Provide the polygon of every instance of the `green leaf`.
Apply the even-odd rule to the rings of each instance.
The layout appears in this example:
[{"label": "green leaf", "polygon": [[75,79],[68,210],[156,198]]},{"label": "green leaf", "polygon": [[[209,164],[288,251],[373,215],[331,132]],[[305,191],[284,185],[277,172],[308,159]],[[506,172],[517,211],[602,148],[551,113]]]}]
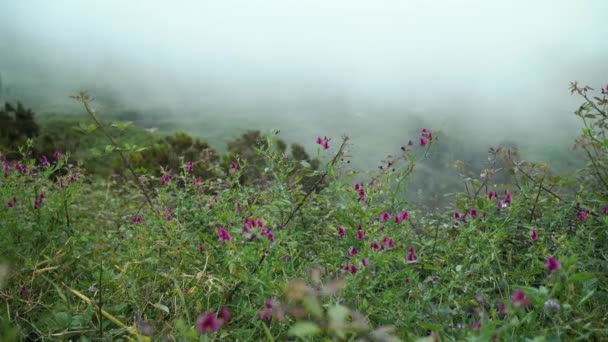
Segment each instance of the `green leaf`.
[{"label": "green leaf", "polygon": [[87,126],[87,130],[88,132],[92,132],[96,130],[97,128],[98,127],[94,124],[91,124]]},{"label": "green leaf", "polygon": [[314,297],[307,297],[303,300],[303,304],[306,310],[316,318],[318,319],[322,318],[323,315],[322,308],[318,300]]},{"label": "green leaf", "polygon": [[170,312],[168,307],[162,304],[158,303],[154,303],[153,306],[162,311],[166,313],[167,314],[171,313]]},{"label": "green leaf", "polygon": [[303,337],[313,336],[318,334],[322,331],[315,323],[306,321],[298,322],[293,325],[289,330],[288,334],[292,336]]},{"label": "green leaf", "polygon": [[595,279],[594,275],[590,273],[583,272],[581,273],[577,273],[573,275],[570,277],[570,281],[575,282],[582,282],[590,280]]}]

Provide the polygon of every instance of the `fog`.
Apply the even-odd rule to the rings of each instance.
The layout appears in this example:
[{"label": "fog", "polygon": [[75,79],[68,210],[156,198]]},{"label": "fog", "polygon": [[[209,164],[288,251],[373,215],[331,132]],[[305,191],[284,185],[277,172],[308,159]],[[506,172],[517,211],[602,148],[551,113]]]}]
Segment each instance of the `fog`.
[{"label": "fog", "polygon": [[[88,90],[106,100],[108,106],[167,113],[163,117],[201,137],[219,136],[205,129],[209,120],[225,120],[240,128],[279,128],[289,140],[305,140],[311,147],[317,134],[332,136],[335,142],[343,132],[350,135],[362,160],[378,160],[401,145],[424,124],[428,128],[483,143],[480,151],[505,139],[530,144],[566,144],[579,131],[572,112],[581,101],[568,93],[568,81],[577,80],[598,88],[608,83],[608,1],[530,1],[450,0],[436,1],[290,0],[244,1],[4,1],[0,2],[0,68],[5,98],[22,100],[40,112],[72,109],[68,96],[79,90]],[[240,132],[219,132],[223,136],[233,136]]]}]

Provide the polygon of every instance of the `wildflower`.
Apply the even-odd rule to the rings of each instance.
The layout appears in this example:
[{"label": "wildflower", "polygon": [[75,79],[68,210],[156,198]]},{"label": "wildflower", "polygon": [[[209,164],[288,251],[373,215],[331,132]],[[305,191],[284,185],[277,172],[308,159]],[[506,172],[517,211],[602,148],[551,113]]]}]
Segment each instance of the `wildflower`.
[{"label": "wildflower", "polygon": [[608,84],[605,86],[607,87],[601,88],[601,93],[605,95],[607,95],[608,93]]},{"label": "wildflower", "polygon": [[410,247],[409,251],[408,251],[406,259],[408,263],[412,263],[416,261],[415,252],[414,247]]},{"label": "wildflower", "polygon": [[383,247],[378,244],[378,243],[374,241],[374,242],[371,243],[370,246],[371,249],[374,250],[378,251],[383,249]]},{"label": "wildflower", "polygon": [[430,141],[431,139],[432,141],[433,137],[432,133],[428,130],[424,128],[421,133],[421,136],[429,139]]},{"label": "wildflower", "polygon": [[56,150],[55,149],[54,155],[53,153],[55,159],[58,160],[62,157],[62,153],[60,151]]},{"label": "wildflower", "polygon": [[356,266],[352,265],[351,265],[349,270],[351,274],[356,274],[358,272],[358,268]]},{"label": "wildflower", "polygon": [[218,232],[218,235],[221,242],[229,241],[233,239],[232,238],[231,236],[225,228],[221,227]]},{"label": "wildflower", "polygon": [[547,257],[546,262],[546,267],[548,272],[551,273],[560,269],[561,266],[558,260],[552,257]]},{"label": "wildflower", "polygon": [[427,146],[428,142],[428,140],[426,138],[422,137],[421,137],[419,141],[420,141],[420,146],[424,147]]},{"label": "wildflower", "polygon": [[42,193],[38,196],[40,197],[34,201],[34,209],[38,210],[43,203],[44,203],[45,197],[44,193]]},{"label": "wildflower", "polygon": [[12,201],[8,201],[10,202],[7,202],[7,206],[8,208],[12,208],[14,207],[14,203]]},{"label": "wildflower", "polygon": [[578,210],[577,213],[577,219],[582,222],[583,221],[585,221],[587,217],[590,213],[590,211],[588,210]]},{"label": "wildflower", "polygon": [[189,293],[189,287],[188,289],[187,287],[183,289],[183,294],[186,295]]},{"label": "wildflower", "polygon": [[544,311],[547,313],[559,313],[560,309],[561,309],[559,301],[556,299],[548,299],[544,304]]},{"label": "wildflower", "polygon": [[266,235],[267,239],[272,243],[276,242],[275,241],[275,237],[273,233],[271,232],[273,231],[269,231]]},{"label": "wildflower", "polygon": [[501,209],[507,208],[508,206],[508,205],[504,200],[500,200],[498,204],[498,208]]},{"label": "wildflower", "polygon": [[482,323],[479,321],[471,323],[470,328],[471,326],[471,329],[477,332],[479,332],[482,326]]},{"label": "wildflower", "polygon": [[199,253],[203,253],[204,249],[204,247],[202,243],[199,243],[197,247]]},{"label": "wildflower", "polygon": [[490,191],[488,194],[488,199],[492,200],[493,199],[497,198],[497,193],[493,191]]},{"label": "wildflower", "polygon": [[236,208],[237,213],[242,213],[242,209],[240,203],[237,203]]},{"label": "wildflower", "polygon": [[538,238],[538,233],[536,229],[533,229],[531,233],[530,237],[532,241],[536,241]]},{"label": "wildflower", "polygon": [[344,227],[340,226],[337,229],[337,231],[340,237],[344,237],[346,233],[346,231]]},{"label": "wildflower", "polygon": [[463,216],[462,215],[460,212],[457,211],[454,211],[453,215],[454,219],[458,220],[459,219]]},{"label": "wildflower", "polygon": [[187,164],[187,172],[191,173],[193,172],[194,164],[193,166],[193,161],[189,161]]},{"label": "wildflower", "polygon": [[90,286],[88,290],[89,292],[94,293],[98,290],[97,289],[95,286]]},{"label": "wildflower", "polygon": [[362,257],[361,262],[364,267],[368,267],[369,266],[369,262],[368,259],[364,258],[363,259]]},{"label": "wildflower", "polygon": [[355,255],[359,253],[359,250],[353,247],[351,247],[348,252],[350,256]]},{"label": "wildflower", "polygon": [[197,321],[197,326],[200,333],[205,333],[208,331],[213,332],[217,332],[220,327],[219,322],[215,314],[215,313],[209,311],[200,315]]},{"label": "wildflower", "polygon": [[409,213],[407,211],[403,211],[399,216],[401,220],[401,221],[408,220],[409,218]]},{"label": "wildflower", "polygon": [[324,150],[325,149],[329,149],[329,141],[332,140],[326,137],[322,138],[319,136],[316,141],[317,144],[322,146]]},{"label": "wildflower", "polygon": [[168,174],[164,174],[166,175],[163,175],[160,182],[160,186],[162,187],[166,185],[167,185],[170,180],[170,175]]},{"label": "wildflower", "polygon": [[172,221],[172,208],[169,207],[165,209],[164,216],[166,221]]},{"label": "wildflower", "polygon": [[512,202],[512,194],[510,192],[506,192],[504,199],[504,202],[508,204],[511,204]]},{"label": "wildflower", "polygon": [[265,302],[265,306],[264,310],[259,313],[259,318],[262,320],[270,320],[272,317],[272,313],[273,305],[272,303],[268,298]]},{"label": "wildflower", "polygon": [[222,307],[221,311],[220,309],[220,314],[222,318],[224,324],[228,322],[230,320],[231,316],[230,312],[229,312],[228,308],[224,307]]},{"label": "wildflower", "polygon": [[499,302],[497,306],[498,313],[503,317],[507,315],[507,311],[506,306],[503,302]]},{"label": "wildflower", "polygon": [[250,233],[252,228],[251,224],[247,223],[245,223],[242,228],[242,232],[245,233]]},{"label": "wildflower", "polygon": [[524,306],[522,307],[526,308],[529,306],[530,302],[529,298],[526,297],[524,293],[521,289],[517,289],[513,295],[512,298],[512,305],[515,307]]},{"label": "wildflower", "polygon": [[602,209],[603,214],[608,215],[608,205],[606,205],[603,209],[603,211]]},{"label": "wildflower", "polygon": [[143,222],[143,217],[141,215],[137,215],[132,218],[132,223],[138,224]]},{"label": "wildflower", "polygon": [[361,240],[363,240],[365,237],[365,235],[361,226],[360,224],[357,229],[356,239]]},{"label": "wildflower", "polygon": [[50,167],[50,164],[46,156],[43,155],[40,160],[41,164],[45,167]]},{"label": "wildflower", "polygon": [[[354,187],[355,191],[358,191],[363,188],[362,187],[359,183],[356,183]],[[6,162],[5,163],[6,165]]]},{"label": "wildflower", "polygon": [[477,217],[478,215],[477,209],[473,208],[469,210],[469,215],[472,217]]},{"label": "wildflower", "polygon": [[24,285],[22,285],[19,291],[19,296],[21,297],[25,297],[27,294],[28,290],[26,286]]},{"label": "wildflower", "polygon": [[394,244],[393,240],[387,237],[384,237],[382,240],[382,242],[386,247],[390,249],[390,248],[394,248]]},{"label": "wildflower", "polygon": [[381,222],[382,221],[386,221],[390,219],[390,214],[388,212],[384,212],[380,217]]},{"label": "wildflower", "polygon": [[235,161],[231,162],[230,167],[231,171],[236,173],[238,170],[238,165]]}]

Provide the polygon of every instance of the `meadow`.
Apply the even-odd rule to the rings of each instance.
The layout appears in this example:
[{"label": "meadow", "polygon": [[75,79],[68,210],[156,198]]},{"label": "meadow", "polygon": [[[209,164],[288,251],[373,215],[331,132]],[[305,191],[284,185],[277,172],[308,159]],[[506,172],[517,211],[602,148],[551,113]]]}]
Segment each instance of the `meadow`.
[{"label": "meadow", "polygon": [[[571,150],[529,151],[533,161],[524,160],[517,146],[494,146],[472,164],[452,159],[456,146],[442,147],[442,133],[423,126],[377,159],[378,166],[367,172],[352,158],[350,137],[313,134],[304,145],[285,142],[279,132],[252,130],[229,138],[213,132],[228,143],[226,149],[216,150],[206,142],[185,133],[145,131],[129,113],[106,120],[87,92],[72,96],[84,115],[41,118],[34,127],[34,113],[10,104],[1,113],[1,154],[3,170],[0,186],[0,340],[121,341],[245,341],[256,340],[279,341],[552,341],[569,340],[600,341],[608,339],[608,161],[607,116],[608,86],[596,90],[572,82],[571,92],[583,105],[573,109],[583,128]],[[419,171],[446,167],[449,163],[460,180],[447,186],[432,173]],[[537,159],[556,154],[563,162],[558,173]]]}]

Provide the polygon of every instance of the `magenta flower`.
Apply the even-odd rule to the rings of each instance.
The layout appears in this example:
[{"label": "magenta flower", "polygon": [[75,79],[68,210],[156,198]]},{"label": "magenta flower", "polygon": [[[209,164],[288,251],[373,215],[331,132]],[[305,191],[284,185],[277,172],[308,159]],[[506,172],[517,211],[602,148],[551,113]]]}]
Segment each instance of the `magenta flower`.
[{"label": "magenta flower", "polygon": [[348,252],[350,256],[355,255],[359,253],[359,250],[353,247],[352,246],[349,250],[349,252]]},{"label": "magenta flower", "polygon": [[7,206],[8,208],[12,208],[14,207],[14,203],[12,201],[8,201],[10,202],[7,202]]},{"label": "magenta flower", "polygon": [[160,186],[162,187],[168,184],[170,180],[171,179],[169,174],[164,174],[166,175],[163,175],[160,182]]},{"label": "magenta flower", "polygon": [[232,238],[228,231],[225,228],[221,227],[218,232],[218,235],[221,242],[224,242],[232,240]]},{"label": "magenta flower", "polygon": [[602,209],[603,214],[608,215],[608,205],[606,205],[603,209],[603,211]]},{"label": "magenta flower", "polygon": [[374,250],[378,251],[383,249],[385,247],[383,247],[376,242],[375,241],[371,243],[370,246],[371,249]]},{"label": "magenta flower", "polygon": [[409,251],[408,251],[406,259],[408,263],[411,263],[416,262],[415,252],[414,247],[410,247]]},{"label": "magenta flower", "polygon": [[236,208],[237,213],[242,213],[242,209],[240,203],[237,203]]},{"label": "magenta flower", "polygon": [[57,161],[58,160],[62,157],[62,153],[60,151],[56,150],[54,153],[54,157]]},{"label": "magenta flower", "polygon": [[531,233],[530,237],[532,241],[536,241],[538,238],[538,233],[536,229],[533,229]]},{"label": "magenta flower", "polygon": [[245,223],[242,228],[242,232],[245,233],[250,233],[252,228],[252,227],[249,223]]},{"label": "magenta flower", "polygon": [[45,167],[50,167],[50,164],[46,156],[43,155],[40,160],[41,164]]},{"label": "magenta flower", "polygon": [[357,229],[356,239],[361,240],[363,240],[365,237],[365,235],[361,226],[360,224]]},{"label": "magenta flower", "polygon": [[473,208],[469,210],[469,214],[470,216],[475,218],[476,216],[477,218],[478,214],[477,209]]},{"label": "magenta flower", "polygon": [[558,260],[550,256],[546,258],[546,267],[548,272],[551,273],[560,269],[561,266]]},{"label": "magenta flower", "polygon": [[523,306],[524,307],[528,307],[530,303],[530,299],[526,297],[524,293],[521,289],[517,289],[519,290],[516,290],[512,297],[512,305],[515,307]]},{"label": "magenta flower", "polygon": [[386,247],[390,249],[390,248],[394,248],[394,244],[393,240],[387,237],[384,237],[382,240],[382,242]]},{"label": "magenta flower", "polygon": [[582,222],[586,220],[588,215],[590,214],[590,211],[588,210],[578,210],[577,213],[577,219]]},{"label": "magenta flower", "polygon": [[236,173],[238,170],[238,164],[235,162],[231,162],[230,167],[231,171]]},{"label": "magenta flower", "polygon": [[352,265],[351,265],[349,270],[352,275],[353,273],[353,275],[357,273],[358,272],[358,268],[356,266]]},{"label": "magenta flower", "polygon": [[265,306],[264,310],[259,313],[258,315],[261,320],[270,320],[272,317],[272,313],[273,305],[270,299],[267,299],[265,302]]},{"label": "magenta flower", "polygon": [[361,262],[364,267],[368,267],[370,263],[369,263],[368,259],[364,258],[360,260],[362,261]]},{"label": "magenta flower", "polygon": [[473,330],[479,333],[482,326],[482,323],[479,321],[478,321],[470,324],[471,330]]},{"label": "magenta flower", "polygon": [[409,218],[409,213],[406,211],[404,211],[399,215],[402,221],[404,220],[408,220]]},{"label": "magenta flower", "polygon": [[269,231],[266,235],[267,239],[272,243],[276,242],[275,241],[275,237],[272,231]]},{"label": "magenta flower", "polygon": [[132,218],[132,223],[139,224],[143,222],[143,217],[141,215],[137,215]]},{"label": "magenta flower", "polygon": [[20,297],[24,297],[26,296],[28,291],[26,286],[24,285],[20,288],[19,295]]},{"label": "magenta flower", "polygon": [[503,201],[508,204],[511,204],[512,202],[512,194],[509,192],[508,191],[505,195],[504,199]]},{"label": "magenta flower", "polygon": [[216,332],[219,330],[220,326],[219,322],[215,314],[215,313],[209,311],[200,315],[197,321],[197,326],[200,333],[206,333],[207,331],[212,332]]},{"label": "magenta flower", "polygon": [[426,138],[422,137],[421,137],[419,141],[420,141],[420,146],[424,147],[427,146],[428,142],[428,140]]},{"label": "magenta flower", "polygon": [[329,141],[332,140],[326,137],[322,138],[319,136],[316,141],[317,144],[322,146],[324,150],[325,149],[329,149]]},{"label": "magenta flower", "polygon": [[187,164],[187,172],[191,173],[193,172],[194,164],[193,166],[193,161],[189,161]]},{"label": "magenta flower", "polygon": [[489,200],[497,198],[497,193],[493,191],[490,191],[488,194],[488,199],[491,199]]},{"label": "magenta flower", "polygon": [[390,214],[388,212],[384,212],[380,217],[381,222],[382,221],[386,221],[390,219]]},{"label": "magenta flower", "polygon": [[220,312],[224,324],[225,324],[230,320],[231,316],[230,312],[229,312],[228,308],[224,307],[223,307]]},{"label": "magenta flower", "polygon": [[340,237],[344,237],[346,233],[346,231],[344,227],[340,226],[337,229],[337,231]]},{"label": "magenta flower", "polygon": [[460,212],[457,211],[454,211],[453,215],[454,219],[458,220],[459,219],[463,216],[462,215]]},{"label": "magenta flower", "polygon": [[434,139],[432,134],[429,130],[425,129],[423,129],[421,133],[421,136],[426,138],[430,140]]},{"label": "magenta flower", "polygon": [[500,209],[504,209],[508,207],[508,202],[507,204],[504,200],[500,200],[498,204],[498,208]]},{"label": "magenta flower", "polygon": [[[355,191],[358,191],[363,188],[362,187],[359,183],[356,183],[354,187]],[[5,164],[6,166],[6,161]]]},{"label": "magenta flower", "polygon": [[607,87],[601,88],[601,93],[605,95],[607,95],[608,93],[608,85],[605,86]]}]

